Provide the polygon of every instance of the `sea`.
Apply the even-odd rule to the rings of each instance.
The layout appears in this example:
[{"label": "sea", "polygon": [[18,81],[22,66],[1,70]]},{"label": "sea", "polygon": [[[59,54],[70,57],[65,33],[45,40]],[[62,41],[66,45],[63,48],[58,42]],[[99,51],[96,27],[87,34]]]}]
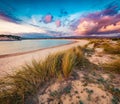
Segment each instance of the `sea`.
[{"label": "sea", "polygon": [[0,55],[12,54],[16,53],[27,52],[35,50],[48,48],[61,45],[68,44],[73,42],[72,40],[62,39],[30,39],[32,40],[28,40],[14,41],[0,41]]}]

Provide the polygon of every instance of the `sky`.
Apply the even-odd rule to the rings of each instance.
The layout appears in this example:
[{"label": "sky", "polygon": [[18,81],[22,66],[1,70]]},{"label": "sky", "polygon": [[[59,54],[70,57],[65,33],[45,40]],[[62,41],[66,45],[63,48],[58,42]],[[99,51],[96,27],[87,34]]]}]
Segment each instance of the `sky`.
[{"label": "sky", "polygon": [[0,34],[25,34],[27,33],[28,35],[32,33],[43,34],[49,34],[55,36],[87,36],[96,35],[94,36],[100,35],[104,35],[108,36],[111,35],[115,36],[116,34],[119,35],[120,31],[120,0],[0,0]]}]

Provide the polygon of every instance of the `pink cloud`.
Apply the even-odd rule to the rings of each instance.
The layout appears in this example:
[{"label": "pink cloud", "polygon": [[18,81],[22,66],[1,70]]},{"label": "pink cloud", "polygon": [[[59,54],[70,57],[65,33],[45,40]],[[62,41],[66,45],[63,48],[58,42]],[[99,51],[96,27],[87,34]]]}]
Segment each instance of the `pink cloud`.
[{"label": "pink cloud", "polygon": [[55,23],[57,27],[60,27],[61,25],[61,21],[60,20],[56,20]]},{"label": "pink cloud", "polygon": [[120,32],[120,22],[117,22],[119,23],[108,25],[104,28],[105,27],[103,27],[98,30],[98,32],[104,33],[108,32],[106,33],[111,32]]},{"label": "pink cloud", "polygon": [[45,23],[49,23],[52,22],[53,16],[49,14],[44,17],[44,21]]},{"label": "pink cloud", "polygon": [[75,24],[77,23],[75,23],[71,25],[76,27],[73,27],[76,34],[77,33],[79,35],[87,35],[94,34],[109,33],[116,33],[120,32],[120,27],[119,29],[120,25],[119,26],[120,22],[120,15],[119,11],[120,9],[118,5],[110,4],[107,8],[101,11],[87,14],[88,15],[85,15],[81,18],[80,19],[77,24],[77,27]]},{"label": "pink cloud", "polygon": [[[90,15],[87,17],[82,18],[79,23],[79,24],[75,30],[76,33],[82,35],[80,34],[86,35],[98,33],[108,33],[109,31],[114,32],[114,30],[116,32],[119,32],[119,28],[117,28],[116,27],[119,26],[118,25],[119,20],[120,22],[120,15],[118,14],[119,15],[109,16],[101,16],[98,18],[90,18],[92,17],[89,18]],[[108,30],[106,32],[105,29],[104,30],[103,32],[103,27],[104,28],[106,28],[107,27],[108,28],[108,26],[112,26],[111,31],[110,28],[108,32]],[[115,28],[117,29],[116,30],[116,31],[115,30],[114,27]],[[102,28],[102,31],[99,30],[101,30]]]}]

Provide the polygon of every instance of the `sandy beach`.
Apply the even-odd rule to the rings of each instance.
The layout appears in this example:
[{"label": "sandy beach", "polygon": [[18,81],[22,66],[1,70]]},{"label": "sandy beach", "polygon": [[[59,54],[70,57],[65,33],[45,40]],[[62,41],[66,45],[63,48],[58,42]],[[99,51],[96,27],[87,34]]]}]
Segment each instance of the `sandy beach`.
[{"label": "sandy beach", "polygon": [[[106,65],[111,65],[110,62],[116,62],[120,60],[116,57],[115,53],[114,55],[106,53],[105,52],[102,47],[96,47],[93,52],[93,47],[95,43],[90,44],[91,40],[79,39],[81,40],[73,40],[73,42],[68,44],[62,45],[57,46],[44,49],[34,50],[27,52],[1,56],[0,59],[0,75],[2,88],[4,89],[4,85],[7,88],[9,85],[9,83],[13,85],[15,84],[15,87],[13,87],[13,91],[19,88],[20,89],[16,91],[23,91],[25,88],[33,94],[33,91],[37,91],[36,95],[32,96],[30,96],[25,100],[25,104],[29,104],[33,102],[32,104],[85,104],[112,104],[115,102],[119,102],[115,104],[119,104],[120,100],[119,93],[120,79],[119,74],[115,72],[116,64],[115,64],[114,71],[112,69],[108,73],[107,70],[102,65],[106,63]],[[34,59],[37,61],[43,61],[50,54],[54,54],[63,51],[68,52],[62,59],[62,65],[61,63],[62,68],[60,70],[63,69],[62,70],[61,74],[58,74],[59,71],[59,66],[56,67],[52,66],[54,63],[53,59],[49,57],[45,63],[42,63],[43,66],[40,66],[39,63],[33,65],[32,60]],[[77,47],[74,49],[74,54],[81,59],[79,65],[77,66],[71,67],[73,68],[70,74],[69,74],[68,70],[70,65],[69,56],[65,62],[65,56],[69,55],[69,52],[73,52],[68,49],[75,47]],[[26,64],[27,62],[28,66],[32,64],[32,68],[31,66],[24,70],[20,71],[20,68]],[[83,46],[86,45],[86,46],[87,47],[83,49],[90,49],[88,50],[82,50],[78,47],[76,46]],[[13,75],[12,79],[11,77],[4,77],[8,73],[12,74],[13,74]],[[17,71],[21,73],[18,74],[14,74],[13,73]],[[78,56],[77,49],[80,49],[78,50],[81,56]],[[78,62],[80,61],[76,58],[74,62]],[[105,43],[103,42],[107,40],[102,40],[100,44]],[[97,42],[100,43],[99,39],[93,42]],[[107,41],[110,45],[111,41]],[[86,51],[82,54],[80,53],[84,51]],[[68,76],[67,78],[66,76],[66,72]],[[12,80],[14,82],[9,82]],[[51,74],[51,72],[54,73],[54,74]],[[57,77],[54,77],[55,74]],[[110,72],[112,71],[114,72],[113,73]],[[50,62],[50,64],[48,63],[47,62]],[[37,87],[40,86],[40,88]],[[57,65],[59,64],[54,64]],[[43,70],[46,69],[45,71]],[[54,71],[55,68],[55,73]],[[57,74],[56,73],[58,70]],[[11,88],[10,91],[11,93]],[[5,95],[6,97],[6,92]]]},{"label": "sandy beach", "polygon": [[30,52],[27,52],[19,54],[20,53],[10,55],[3,57],[4,56],[0,57],[0,76],[3,76],[7,74],[8,73],[10,73],[16,70],[17,69],[18,69],[23,65],[26,63],[30,64],[32,60],[33,59],[38,60],[42,60],[46,58],[44,57],[46,57],[50,54],[62,51],[67,50],[73,47],[78,46],[78,45],[83,46],[88,43],[88,40],[84,40],[83,39],[79,40],[73,40],[73,43],[63,45],[59,46],[52,47],[44,49],[42,49],[34,51],[34,50]]}]

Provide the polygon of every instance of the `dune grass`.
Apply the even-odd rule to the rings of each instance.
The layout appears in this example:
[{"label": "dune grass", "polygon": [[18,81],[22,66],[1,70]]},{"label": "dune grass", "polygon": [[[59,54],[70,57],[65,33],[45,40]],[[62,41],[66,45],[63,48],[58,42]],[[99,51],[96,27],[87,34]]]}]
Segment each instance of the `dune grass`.
[{"label": "dune grass", "polygon": [[108,43],[108,40],[106,39],[91,39],[88,44],[87,44],[83,47],[87,48],[89,45],[93,44],[93,49],[101,46],[102,44],[107,43]]},{"label": "dune grass", "polygon": [[[50,81],[58,79],[66,80],[71,76],[75,69],[85,69],[89,68],[90,70],[90,65],[92,66],[91,68],[93,68],[93,66],[85,57],[85,48],[86,47],[82,48],[79,46],[77,47],[75,47],[66,51],[60,52],[54,54],[50,54],[46,59],[42,61],[40,60],[35,60],[33,59],[31,63],[23,65],[17,72],[11,75],[5,76],[4,78],[0,79],[0,104],[38,104],[39,100],[38,99],[38,95],[44,93],[46,87],[44,86],[48,86],[50,83]],[[107,70],[113,71],[116,71],[116,73],[120,73],[120,60],[117,61],[117,62],[105,66],[103,67]]]},{"label": "dune grass", "polygon": [[[29,97],[33,96],[33,97],[37,95],[38,90],[43,83],[44,83],[45,79],[48,79],[44,76],[48,73],[44,71],[43,70],[43,69],[40,63],[39,63],[35,61],[33,61],[32,65],[27,65],[29,64],[24,65],[20,71],[15,73],[14,75],[8,75],[6,78],[8,79],[4,81],[4,82],[0,84],[0,88],[3,88],[3,84],[4,86],[4,90],[1,89],[0,94],[1,92],[0,97],[0,102],[3,104],[25,104],[23,103],[27,104],[27,99],[29,99]],[[6,99],[3,99],[4,98]]]},{"label": "dune grass", "polygon": [[120,45],[119,44],[113,45],[107,44],[103,46],[105,52],[111,54],[120,54]]},{"label": "dune grass", "polygon": [[70,75],[73,69],[75,62],[75,55],[71,49],[69,52],[66,52],[62,60],[62,68],[63,76],[66,78],[68,78]]},{"label": "dune grass", "polygon": [[27,104],[31,103],[29,101],[34,102],[31,104],[36,104],[38,101],[37,96],[40,91],[44,91],[43,89],[47,82],[48,82],[53,79],[58,78],[61,76],[63,80],[64,79],[68,79],[71,74],[74,67],[79,66],[79,67],[82,66],[84,57],[82,51],[80,47],[75,47],[77,48],[70,49],[64,52],[61,52],[54,54],[49,55],[44,61],[39,61],[41,60],[35,61],[37,60],[32,60],[32,63],[23,65],[21,69],[18,69],[18,72],[14,73],[16,74],[9,75],[0,80],[0,103],[3,104]]},{"label": "dune grass", "polygon": [[104,39],[99,39],[101,40],[96,39],[92,39],[92,41],[91,39],[89,43],[85,45],[85,47],[86,49],[89,45],[93,44],[93,49],[98,48],[103,48],[105,53],[110,54],[120,54],[120,40],[116,41],[116,44],[111,43],[112,40],[108,39],[110,40]]},{"label": "dune grass", "polygon": [[104,64],[103,65],[103,69],[108,72],[120,74],[120,59],[118,59],[113,62],[106,64],[108,63]]},{"label": "dune grass", "polygon": [[[27,101],[31,95],[32,97],[36,96],[41,87],[42,86],[44,85],[46,81],[48,81],[53,78],[56,77],[57,70],[60,68],[59,64],[61,63],[59,62],[62,55],[63,54],[60,54],[56,55],[49,55],[46,60],[42,62],[33,60],[32,63],[33,64],[26,64],[17,72],[13,75],[9,75],[5,78],[3,78],[7,80],[2,80],[2,82],[0,84],[0,89],[1,87],[0,94],[0,102],[3,104],[29,104]],[[36,103],[36,100],[35,101]]]}]

